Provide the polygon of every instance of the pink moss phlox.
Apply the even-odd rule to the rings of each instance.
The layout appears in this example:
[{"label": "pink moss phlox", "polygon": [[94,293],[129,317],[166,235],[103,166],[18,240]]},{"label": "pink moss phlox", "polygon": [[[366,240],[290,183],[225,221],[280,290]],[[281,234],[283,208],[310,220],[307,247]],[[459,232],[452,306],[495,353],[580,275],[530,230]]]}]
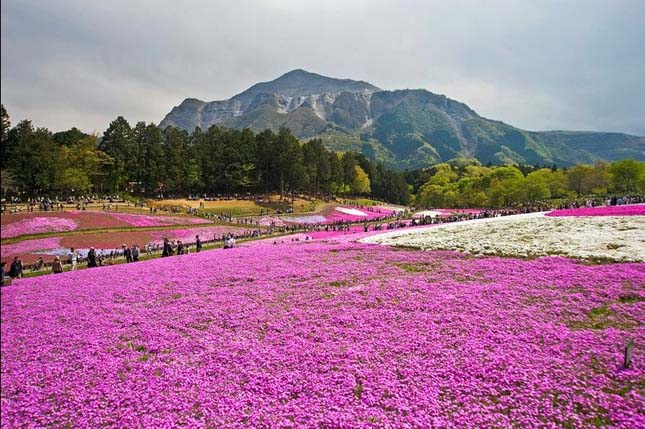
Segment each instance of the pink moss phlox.
[{"label": "pink moss phlox", "polygon": [[147,215],[124,213],[117,213],[111,212],[110,215],[115,218],[130,225],[137,227],[146,227],[163,226],[210,223],[210,221],[206,219],[190,217],[153,216]]},{"label": "pink moss phlox", "polygon": [[53,249],[61,247],[61,237],[50,237],[47,238],[28,240],[12,244],[2,245],[0,253],[1,253],[3,258],[11,258],[16,255],[40,251]]},{"label": "pink moss phlox", "polygon": [[587,207],[556,210],[552,211],[546,214],[546,216],[645,216],[645,204],[637,204],[633,205],[608,206],[596,207]]},{"label": "pink moss phlox", "polygon": [[74,220],[58,217],[32,217],[15,222],[3,225],[0,233],[2,238],[10,238],[22,235],[35,234],[50,232],[54,232],[71,231],[77,229],[79,223]]},{"label": "pink moss phlox", "polygon": [[645,339],[645,263],[588,265],[563,258],[522,259],[469,256],[451,252],[420,252],[346,242],[338,244],[318,240],[248,246],[22,280],[1,290],[2,427],[300,427],[304,428],[431,427],[593,427],[595,421],[620,429],[645,426],[645,397],[638,385],[645,376],[645,365],[637,352],[630,369],[621,369],[622,347],[628,338]]}]

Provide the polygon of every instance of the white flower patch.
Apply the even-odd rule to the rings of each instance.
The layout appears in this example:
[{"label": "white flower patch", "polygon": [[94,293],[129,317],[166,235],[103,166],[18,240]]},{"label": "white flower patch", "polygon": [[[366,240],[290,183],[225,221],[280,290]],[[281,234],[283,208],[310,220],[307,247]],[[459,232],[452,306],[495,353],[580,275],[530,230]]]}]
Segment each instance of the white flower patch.
[{"label": "white flower patch", "polygon": [[428,210],[424,211],[418,212],[413,215],[413,218],[420,218],[431,217],[433,218],[439,216],[441,216],[445,213],[438,211],[431,211]]},{"label": "white flower patch", "polygon": [[645,216],[569,217],[547,217],[540,213],[529,214],[451,223],[406,231],[397,231],[364,238],[361,242],[415,247],[427,250],[455,250],[476,254],[518,256],[522,257],[556,255],[587,259],[592,258],[606,259],[616,261],[645,261]]},{"label": "white flower patch", "polygon": [[335,210],[345,214],[356,216],[368,217],[368,214],[356,209],[341,207],[336,207]]}]

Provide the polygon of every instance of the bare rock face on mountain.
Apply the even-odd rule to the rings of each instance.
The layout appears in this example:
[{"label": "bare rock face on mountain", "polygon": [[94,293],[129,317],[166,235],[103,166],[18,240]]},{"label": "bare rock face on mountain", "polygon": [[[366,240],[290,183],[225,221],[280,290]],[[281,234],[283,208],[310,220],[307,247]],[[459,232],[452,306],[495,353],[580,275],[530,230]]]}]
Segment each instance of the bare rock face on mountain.
[{"label": "bare rock face on mountain", "polygon": [[328,148],[341,151],[353,150],[398,169],[422,167],[461,156],[474,157],[485,163],[531,163],[569,165],[577,163],[620,159],[628,157],[645,160],[645,138],[618,133],[578,132],[553,131],[545,132],[528,132],[500,122],[483,118],[465,104],[425,90],[406,90],[384,91],[366,82],[327,77],[301,70],[293,70],[272,81],[255,84],[245,91],[227,100],[206,102],[189,97],[165,116],[160,125],[165,128],[171,126],[192,132],[197,127],[207,129],[213,125],[258,131],[269,129],[276,131],[283,127],[290,128],[298,138],[320,137]]}]

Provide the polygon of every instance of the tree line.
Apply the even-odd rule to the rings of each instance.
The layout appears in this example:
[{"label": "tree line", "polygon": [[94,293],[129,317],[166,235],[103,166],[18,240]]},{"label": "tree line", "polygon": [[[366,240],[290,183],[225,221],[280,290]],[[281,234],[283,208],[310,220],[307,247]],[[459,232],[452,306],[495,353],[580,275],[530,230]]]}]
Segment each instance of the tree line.
[{"label": "tree line", "polygon": [[363,195],[399,204],[408,204],[409,188],[402,173],[390,170],[360,154],[351,152],[339,153],[327,150],[318,138],[301,143],[285,128],[276,133],[268,130],[256,134],[248,129],[240,130],[211,127],[207,130],[196,129],[191,133],[172,127],[162,129],[155,124],[140,122],[132,127],[124,117],[117,117],[100,137],[84,133],[76,128],[54,133],[45,128],[37,128],[27,119],[12,128],[6,110],[2,105],[1,155],[0,160],[4,178],[17,189],[33,195],[53,193],[117,193],[128,191],[143,195],[228,194],[250,192],[278,192],[283,196],[292,193],[307,193],[313,195]]},{"label": "tree line", "polygon": [[427,169],[406,173],[406,179],[412,184],[416,207],[461,207],[466,208],[489,207],[510,207],[524,205],[533,205],[553,199],[574,199],[584,196],[626,196],[645,195],[645,163],[630,159],[611,162],[598,162],[592,165],[582,164],[561,170],[555,167],[518,165],[492,166],[483,166],[478,161],[469,159],[457,159],[450,162],[439,164]]},{"label": "tree line", "polygon": [[358,153],[337,153],[326,149],[319,138],[300,143],[288,129],[255,133],[249,129],[237,130],[214,126],[206,130],[196,129],[191,133],[172,127],[162,129],[155,124],[140,122],[132,126],[121,116],[112,121],[101,137],[84,133],[76,128],[54,133],[44,128],[35,128],[30,120],[23,120],[12,128],[5,107],[1,106],[1,164],[3,193],[8,184],[31,195],[55,193],[118,193],[127,191],[146,196],[165,195],[259,193],[306,193],[312,195],[363,195],[397,204],[413,204],[418,207],[508,207],[560,198],[570,199],[590,195],[643,195],[645,191],[645,163],[629,159],[608,163],[583,164],[563,169],[554,166],[520,165],[484,166],[476,160],[459,158],[424,169],[402,172],[390,170]]}]

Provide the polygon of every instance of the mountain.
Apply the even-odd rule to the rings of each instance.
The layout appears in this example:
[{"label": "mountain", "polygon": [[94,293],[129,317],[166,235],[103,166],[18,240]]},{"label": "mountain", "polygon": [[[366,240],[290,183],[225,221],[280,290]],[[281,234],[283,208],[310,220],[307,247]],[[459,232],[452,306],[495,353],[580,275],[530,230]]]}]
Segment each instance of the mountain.
[{"label": "mountain", "polygon": [[340,151],[353,150],[398,169],[423,167],[460,156],[477,158],[483,163],[502,163],[555,164],[562,166],[606,160],[633,158],[645,161],[645,138],[619,133],[552,131],[540,132],[526,131],[501,122],[482,117],[465,104],[423,89],[386,91],[366,82],[332,78],[301,70],[293,70],[272,81],[259,83],[227,100],[206,102],[191,97],[172,109],[159,125],[163,128],[171,126],[191,131],[198,127],[206,129],[213,125],[236,128],[249,128],[257,131],[287,127],[300,139],[321,138],[327,147]]}]

